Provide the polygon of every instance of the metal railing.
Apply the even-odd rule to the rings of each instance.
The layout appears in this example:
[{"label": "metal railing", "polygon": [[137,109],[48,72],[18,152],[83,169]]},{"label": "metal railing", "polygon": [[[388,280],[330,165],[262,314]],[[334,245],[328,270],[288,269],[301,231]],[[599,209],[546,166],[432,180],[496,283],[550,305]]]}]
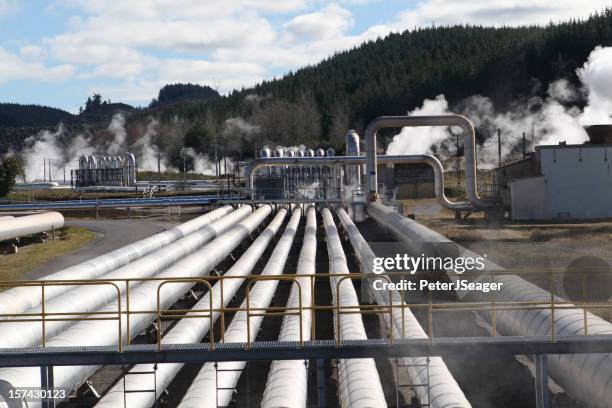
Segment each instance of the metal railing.
[{"label": "metal railing", "polygon": [[[301,347],[304,343],[304,334],[301,329],[304,313],[310,313],[312,321],[310,340],[325,340],[317,337],[316,326],[317,312],[329,313],[336,326],[336,333],[340,333],[341,315],[348,314],[391,316],[395,313],[401,313],[401,338],[406,338],[407,334],[403,316],[407,309],[415,311],[424,310],[427,322],[425,330],[431,344],[436,340],[433,326],[434,316],[441,313],[472,312],[488,313],[493,336],[497,335],[497,312],[514,310],[550,310],[551,325],[550,342],[557,341],[555,326],[555,311],[567,309],[583,309],[583,325],[584,335],[588,335],[588,317],[591,312],[596,314],[606,310],[612,312],[612,299],[597,301],[575,301],[561,300],[555,293],[555,277],[568,269],[551,269],[545,272],[539,269],[521,268],[489,273],[489,282],[494,283],[498,275],[549,276],[550,301],[502,301],[496,298],[496,290],[491,290],[489,301],[461,302],[435,299],[432,291],[420,292],[421,301],[411,302],[403,296],[393,298],[392,291],[388,293],[388,304],[368,304],[362,300],[359,305],[315,304],[317,290],[330,290],[317,288],[317,283],[323,281],[332,282],[335,277],[335,287],[330,287],[339,295],[340,285],[360,279],[363,285],[374,279],[382,279],[389,284],[408,277],[424,279],[425,274],[411,275],[404,272],[392,272],[382,275],[376,275],[359,273],[341,274],[320,273],[313,275],[286,274],[278,276],[261,275],[241,276],[214,276],[175,278],[149,278],[102,280],[22,281],[0,281],[0,289],[10,287],[36,287],[40,289],[41,302],[40,311],[14,314],[0,314],[0,330],[3,322],[41,322],[42,347],[47,344],[46,327],[47,322],[67,321],[72,322],[95,320],[117,320],[118,338],[117,349],[120,353],[124,344],[123,338],[127,332],[125,344],[130,344],[130,317],[139,314],[151,314],[151,322],[156,322],[158,326],[156,343],[159,351],[163,342],[161,321],[188,318],[203,318],[211,320],[209,334],[210,350],[214,350],[217,344],[225,341],[226,318],[241,311],[247,314],[247,347],[252,349],[255,335],[248,330],[250,319],[256,316],[298,316],[300,323],[300,337],[298,342]],[[106,285],[113,287],[116,292],[117,309],[112,311],[79,311],[49,312],[46,307],[45,288],[56,285],[75,286]],[[296,306],[274,306],[254,308],[250,306],[250,289],[256,282],[276,280],[297,285],[300,303]],[[209,299],[209,309],[163,308],[163,286],[190,283],[203,286]],[[157,307],[153,310],[131,310],[130,291],[136,284],[158,280],[157,295]],[[245,280],[243,296],[247,300],[244,307],[225,307],[223,285],[230,279]],[[580,269],[583,274],[610,272],[608,268]],[[313,305],[307,306],[302,303],[302,294],[309,290]],[[399,338],[393,335],[393,327],[388,327],[388,341],[392,343]],[[216,284],[220,285],[219,300],[215,301],[212,289]],[[342,339],[339,334],[333,339],[337,347],[342,346]],[[585,274],[583,281],[584,299],[588,299]],[[219,331],[214,330],[216,315],[219,320]],[[393,318],[385,319],[392,326]],[[460,276],[466,277],[471,275],[467,272]]]}]

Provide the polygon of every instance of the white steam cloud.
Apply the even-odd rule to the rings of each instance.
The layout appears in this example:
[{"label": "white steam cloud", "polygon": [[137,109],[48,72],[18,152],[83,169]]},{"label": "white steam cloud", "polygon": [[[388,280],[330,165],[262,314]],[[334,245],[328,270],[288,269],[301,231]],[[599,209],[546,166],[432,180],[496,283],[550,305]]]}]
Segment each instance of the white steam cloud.
[{"label": "white steam cloud", "polygon": [[[565,79],[557,80],[550,85],[544,98],[534,97],[522,103],[516,104],[506,112],[497,112],[490,98],[479,95],[475,95],[465,99],[458,106],[457,112],[467,116],[487,139],[478,152],[479,164],[486,167],[497,164],[498,159],[496,131],[500,128],[502,137],[502,161],[521,152],[523,135],[525,134],[527,145],[531,147],[532,141],[539,145],[549,145],[564,142],[571,144],[582,144],[589,139],[583,125],[612,123],[612,81],[609,76],[612,71],[612,47],[598,47],[593,50],[584,66],[576,71],[582,84],[582,89],[578,90]],[[387,149],[387,154],[417,154],[430,153],[435,150],[444,150],[445,145],[453,144],[450,131],[443,128],[428,127],[424,128],[403,128],[401,132],[393,138]],[[438,95],[434,100],[426,99],[421,107],[411,111],[409,115],[439,115],[452,113],[444,95]],[[566,106],[580,99],[582,93],[587,96],[587,104],[583,111],[577,106]]]},{"label": "white steam cloud", "polygon": [[[445,128],[441,127],[424,127],[420,128],[410,127],[405,127],[398,135],[394,136],[393,140],[389,145],[387,149],[387,154],[392,155],[403,155],[422,154],[428,152],[432,146],[437,145],[446,139],[449,134]],[[450,114],[448,103],[444,95],[438,95],[434,100],[426,99],[421,107],[408,113],[412,116],[439,115]]]},{"label": "white steam cloud", "polygon": [[158,171],[158,163],[160,171],[165,171],[169,168],[166,157],[160,150],[158,146],[153,143],[153,139],[158,135],[159,122],[156,118],[150,117],[145,132],[141,137],[137,139],[130,149],[135,155],[137,159],[137,163],[139,170],[148,171]]},{"label": "white steam cloud", "polygon": [[[67,141],[65,127],[60,123],[55,131],[51,131],[45,130],[29,137],[25,141],[25,146],[20,153],[24,159],[26,182],[47,180],[51,179],[54,181],[63,181],[65,167],[67,182],[70,178],[70,170],[78,167],[78,161],[80,156],[84,154],[91,154],[95,151],[91,144],[91,140],[80,134]],[[49,167],[51,173],[49,176]]]},{"label": "white steam cloud", "polygon": [[125,127],[126,120],[124,115],[121,113],[116,113],[113,117],[107,129],[113,136],[113,138],[108,145],[105,151],[110,154],[119,154],[125,151],[126,145],[127,133]]},{"label": "white steam cloud", "polygon": [[612,122],[612,51],[612,47],[596,47],[591,53],[586,63],[577,72],[579,78],[588,93],[588,104],[585,108],[581,120],[581,124],[585,125],[602,124],[607,124]]}]

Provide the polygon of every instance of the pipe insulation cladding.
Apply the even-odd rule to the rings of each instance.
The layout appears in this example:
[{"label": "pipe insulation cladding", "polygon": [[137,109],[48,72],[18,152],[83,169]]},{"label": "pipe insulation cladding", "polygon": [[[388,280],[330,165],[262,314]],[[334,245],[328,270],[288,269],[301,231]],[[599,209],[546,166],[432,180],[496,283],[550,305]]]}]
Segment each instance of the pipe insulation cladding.
[{"label": "pipe insulation cladding", "polygon": [[[428,384],[430,387],[413,387],[418,399],[421,405],[425,405],[433,408],[470,408],[471,405],[455,380],[441,357],[430,357],[428,365],[426,358],[421,357],[417,358],[402,358],[404,366],[408,366],[408,373],[411,384]],[[374,274],[372,269],[376,256],[344,209],[338,207],[337,214],[357,255],[359,262],[364,272],[380,278],[384,277],[384,274]],[[393,337],[397,339],[428,339],[427,335],[410,309],[395,308],[392,314]],[[391,303],[399,305],[405,304],[397,291],[385,291],[369,290],[378,305],[384,306],[389,304],[389,292],[391,295]],[[388,314],[383,314],[388,328],[390,324]],[[371,283],[374,281],[369,279],[368,287],[372,289]]]},{"label": "pipe insulation cladding", "polygon": [[[159,281],[150,281],[140,285],[130,292],[130,310],[143,311],[152,311],[152,313],[140,313],[131,315],[128,328],[126,314],[121,314],[120,320],[122,337],[120,340],[117,320],[94,320],[82,321],[63,331],[48,342],[46,347],[117,345],[119,340],[124,341],[128,338],[134,338],[145,330],[156,317],[155,311],[158,306],[157,296]],[[158,276],[165,278],[197,278],[205,275],[224,259],[266,219],[272,210],[271,206],[263,205],[231,229],[202,248],[173,265]],[[25,387],[39,388],[41,384],[40,371],[38,367],[22,367],[20,368],[0,368],[0,390],[4,392]],[[74,390],[84,383],[99,367],[95,366],[65,366],[53,368],[54,383],[56,387],[68,390]],[[180,282],[165,285],[160,294],[159,309],[166,310],[194,285],[190,282]],[[97,311],[115,316],[119,307],[117,302],[113,302]],[[37,408],[42,405],[38,402],[23,403],[17,407]],[[126,304],[125,295],[121,299],[121,304]],[[0,395],[6,399],[8,395]]]},{"label": "pipe insulation cladding", "polygon": [[0,221],[0,241],[3,241],[25,236],[53,230],[61,228],[64,226],[64,218],[60,212],[46,212],[44,213],[14,218],[10,219],[4,219]]},{"label": "pipe insulation cladding", "polygon": [[[127,264],[168,244],[188,234],[193,232],[231,212],[232,206],[225,206],[167,230],[94,258],[44,277],[44,280],[81,280],[94,279],[110,271]],[[18,314],[41,304],[41,288],[33,286],[23,286],[9,289],[0,293],[0,314]],[[45,287],[45,299],[49,300],[73,288],[69,285],[50,285]]]},{"label": "pipe insulation cladding", "polygon": [[[246,361],[236,361],[234,362],[206,363],[199,371],[178,406],[180,408],[209,408],[226,407],[231,403],[235,388],[246,365]],[[282,275],[301,217],[301,210],[296,208],[293,213],[283,235],[282,235],[261,274],[263,276],[272,277]],[[246,311],[239,311],[233,318],[230,325],[225,334],[224,343],[245,343],[249,341],[249,332],[251,342],[255,339],[264,317],[261,313],[248,317]],[[263,309],[269,307],[279,282],[275,279],[257,281],[250,290],[249,300],[245,299],[240,306],[241,309]]]},{"label": "pipe insulation cladding", "polygon": [[[563,308],[554,310],[554,315],[546,306],[551,304],[553,297],[551,293],[511,273],[503,274],[504,268],[486,259],[485,264],[485,271],[496,271],[495,281],[503,284],[495,296],[496,302],[542,302],[539,308],[520,310],[496,310],[496,323],[499,332],[506,335],[525,336],[550,336],[554,325],[556,338],[585,335],[612,335],[612,323],[571,304],[564,304]],[[548,355],[548,368],[550,376],[572,397],[582,401],[590,408],[609,408],[612,400],[612,353]],[[438,255],[443,257],[474,256],[478,255],[419,223],[395,213],[391,208],[375,203],[368,206],[368,214],[378,223],[393,232],[398,239],[408,244],[410,250],[422,248],[433,248]],[[461,300],[485,302],[490,303],[490,296],[480,291],[458,293]],[[459,279],[457,274],[446,272],[451,280]],[[470,277],[475,280],[485,279],[487,275],[479,277]],[[566,301],[554,295],[555,302]],[[488,313],[482,316],[490,320]],[[461,279],[470,279],[468,275]],[[417,254],[424,253],[418,250]]]},{"label": "pipe insulation cladding", "polygon": [[[370,358],[363,358],[359,359],[338,359],[338,379],[339,405],[343,408],[386,408],[387,406],[375,362]],[[367,336],[359,310],[359,301],[351,279],[343,279],[336,276],[331,276],[330,282],[334,305],[342,307],[344,312],[338,318],[334,313],[334,332],[339,340],[366,340]],[[322,212],[327,241],[330,275],[346,275],[350,274],[341,241],[331,213],[329,209],[323,207]]]},{"label": "pipe insulation cladding", "polygon": [[[154,404],[185,364],[158,364],[156,370],[153,364],[138,364],[131,368],[126,375],[115,384],[102,398],[96,405],[97,408],[121,408],[125,405],[131,408],[149,408]],[[249,247],[223,276],[236,278],[228,279],[223,282],[216,282],[212,288],[212,293],[207,293],[193,306],[193,310],[211,310],[210,300],[212,296],[213,303],[212,308],[217,310],[228,305],[244,282],[244,278],[250,274],[280,228],[287,212],[285,209],[280,209],[274,218]],[[180,320],[162,338],[163,344],[189,344],[198,343],[208,334],[211,324],[219,318],[220,312],[213,312],[213,316],[209,318],[185,318]],[[124,389],[129,390],[150,388],[152,384],[156,384],[157,395],[150,393],[124,393]],[[201,312],[190,312],[191,315],[201,315]]]},{"label": "pipe insulation cladding", "polygon": [[[77,321],[58,320],[66,318],[77,318],[87,313],[93,312],[117,298],[127,290],[125,282],[118,279],[133,279],[154,277],[163,270],[191,253],[229,229],[250,214],[252,210],[250,206],[244,206],[239,209],[173,242],[126,265],[104,275],[98,278],[108,282],[113,282],[116,286],[110,284],[78,285],[46,302],[44,306],[44,313],[61,313],[56,320],[52,320],[45,323],[45,337],[50,338],[70,326]],[[0,332],[4,333],[0,338],[0,348],[23,347],[30,347],[37,346],[43,343],[41,326],[40,322],[22,322],[0,321]],[[28,313],[43,313],[42,305],[26,311]],[[141,281],[130,282],[130,289],[143,283]],[[80,313],[71,317],[69,313]]]},{"label": "pipe insulation cladding", "polygon": [[[295,360],[276,360],[271,364],[261,406],[263,408],[306,408],[308,379],[307,361]],[[309,276],[315,275],[315,267],[317,240],[316,210],[314,206],[308,206],[306,213],[306,222],[302,246],[298,260],[297,275],[305,277],[299,277],[297,282],[293,283],[286,306],[288,308],[300,308],[300,295],[303,309],[309,309],[312,305]],[[311,337],[312,311],[302,309],[301,316],[302,327],[300,332],[300,316],[292,314],[284,316],[278,341],[300,341],[300,333],[302,341],[309,341]]]}]

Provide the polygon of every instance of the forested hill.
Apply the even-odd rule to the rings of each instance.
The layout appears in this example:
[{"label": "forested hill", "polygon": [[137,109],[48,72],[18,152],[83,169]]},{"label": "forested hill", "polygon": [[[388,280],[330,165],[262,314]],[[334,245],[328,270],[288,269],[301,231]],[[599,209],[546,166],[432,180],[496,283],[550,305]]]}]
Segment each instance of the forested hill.
[{"label": "forested hill", "polygon": [[422,104],[423,100],[443,93],[451,105],[476,93],[490,97],[499,111],[523,97],[543,95],[552,81],[565,77],[577,86],[576,69],[584,64],[590,52],[598,45],[607,46],[612,44],[612,10],[606,10],[583,21],[573,21],[541,27],[497,28],[470,26],[434,27],[394,34],[335,55],[314,66],[306,67],[276,80],[266,81],[253,88],[238,91],[211,104],[189,104],[173,106],[162,112],[162,116],[180,115],[196,121],[213,116],[220,128],[226,118],[238,116],[259,127],[255,142],[273,141],[287,145],[320,141],[340,145],[347,128],[361,129],[374,117],[385,114],[403,114]]},{"label": "forested hill", "polygon": [[12,103],[0,103],[0,127],[39,127],[56,125],[59,121],[68,121],[72,120],[76,117],[70,113],[63,110],[45,106],[35,105],[24,105]]}]

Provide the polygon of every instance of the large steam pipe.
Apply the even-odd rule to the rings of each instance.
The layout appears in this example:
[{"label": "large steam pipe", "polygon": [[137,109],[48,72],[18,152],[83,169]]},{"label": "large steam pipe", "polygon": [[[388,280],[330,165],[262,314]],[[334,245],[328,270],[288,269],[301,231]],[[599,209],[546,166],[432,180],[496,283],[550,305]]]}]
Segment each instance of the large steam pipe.
[{"label": "large steam pipe", "polygon": [[[307,398],[307,387],[308,377],[307,366],[304,361],[294,360],[275,360],[271,365],[261,405],[262,408],[306,408]],[[301,302],[303,308],[308,310],[312,305],[311,291],[309,289],[311,283],[309,276],[314,275],[315,271],[316,248],[317,244],[316,235],[316,212],[314,206],[309,206],[307,210],[306,222],[302,246],[298,260],[297,273],[300,276],[297,283],[293,283],[286,308],[298,308]],[[301,313],[302,328],[300,333],[300,316],[292,314],[284,316],[278,341],[291,341],[310,340],[312,317],[312,312],[304,309]]]},{"label": "large steam pipe", "polygon": [[[110,271],[127,264],[168,244],[188,234],[198,230],[232,211],[232,206],[225,206],[172,228],[84,262],[80,264],[70,267],[44,277],[45,280],[55,280],[94,279]],[[0,314],[18,314],[41,304],[41,289],[33,286],[22,286],[9,289],[0,293]],[[45,299],[49,300],[70,289],[70,286],[60,285],[50,285],[45,287]]]},{"label": "large steam pipe", "polygon": [[455,115],[442,115],[440,116],[382,116],[375,119],[368,124],[365,133],[366,175],[366,182],[369,200],[374,201],[378,200],[376,137],[378,131],[384,128],[418,127],[429,126],[456,126],[461,128],[463,132],[466,168],[466,192],[469,200],[475,209],[489,208],[492,204],[479,198],[477,187],[477,175],[475,130],[472,123],[465,116]]},{"label": "large steam pipe", "polygon": [[46,213],[38,214],[10,219],[5,219],[0,222],[0,241],[8,240],[33,234],[40,233],[56,229],[62,228],[64,224],[64,218],[60,212],[47,212]]},{"label": "large steam pipe", "polygon": [[[225,407],[230,404],[235,387],[246,364],[245,360],[236,362],[207,363],[201,368],[179,404],[179,408],[209,408]],[[261,276],[277,276],[282,274],[301,218],[301,209],[294,209],[292,216],[284,232],[263,271]],[[250,332],[250,340],[253,340],[258,332],[264,317],[262,314],[248,317],[246,311],[240,311],[233,318],[224,338],[226,343],[243,343],[249,341],[248,334]],[[263,309],[269,307],[279,282],[278,280],[263,280],[257,282],[250,292],[248,303],[246,298],[239,308]]]},{"label": "large steam pipe", "polygon": [[[203,276],[226,257],[265,220],[272,210],[270,206],[266,205],[261,207],[226,233],[212,241],[204,247],[175,264],[159,276],[170,279],[179,277],[183,278]],[[116,345],[119,338],[118,323],[114,320],[89,320],[80,322],[64,331],[47,343],[47,347]],[[25,368],[0,368],[0,389],[4,392],[25,387],[39,388],[41,384],[39,370],[36,366]],[[55,387],[74,390],[86,381],[99,367],[93,366],[64,366],[53,368]],[[130,294],[130,310],[145,311],[153,311],[157,309],[157,292],[160,281],[150,281],[138,286]],[[155,313],[131,314],[128,328],[126,314],[121,314],[120,321],[122,328],[122,341],[137,336],[155,319]],[[159,305],[160,309],[166,310],[180,298],[194,284],[182,282],[165,285],[161,293]],[[111,315],[116,315],[119,303],[113,302],[97,311]],[[40,403],[29,402],[20,406],[30,408],[39,407]],[[126,300],[124,295],[120,304],[125,305]],[[2,395],[6,400],[9,395]]]},{"label": "large steam pipe", "polygon": [[[365,358],[361,359],[339,359],[338,364],[338,385],[340,404],[341,408],[383,408],[387,407],[378,372],[373,359]],[[334,333],[342,340],[366,340],[367,336],[363,322],[359,313],[359,301],[351,279],[343,279],[333,275],[330,280],[334,306],[348,307],[352,309],[343,309],[344,312],[356,312],[340,314],[339,318],[334,315]],[[325,207],[322,212],[326,234],[330,274],[335,275],[349,275],[350,273],[340,238],[330,210]]]},{"label": "large steam pipe", "polygon": [[[566,304],[564,308],[556,309],[553,314],[550,309],[544,307],[524,310],[499,310],[495,313],[498,332],[508,335],[529,336],[550,336],[554,328],[556,338],[572,336],[612,334],[612,324],[605,320],[581,308]],[[594,408],[608,408],[612,399],[612,353],[585,354],[548,355],[548,368],[551,376],[568,394]],[[441,257],[473,257],[478,255],[419,223],[398,214],[388,207],[378,203],[368,205],[368,213],[376,222],[392,231],[398,239],[408,244],[410,250],[428,248]],[[535,285],[516,275],[509,274],[496,274],[495,281],[503,284],[495,296],[497,302],[537,302],[544,306],[550,304],[553,298],[551,293]],[[460,294],[459,299],[473,301],[490,302],[490,296],[481,292],[474,291]],[[501,272],[505,269],[485,258],[485,270]],[[478,277],[462,276],[462,279],[474,280],[484,278]],[[447,272],[451,280],[457,279],[458,275]],[[555,296],[555,302],[564,302],[562,298]],[[485,318],[491,317],[486,313]]]},{"label": "large steam pipe", "polygon": [[[391,318],[386,313],[384,316],[388,329],[391,325],[389,319],[392,319],[393,334],[394,338],[427,339],[427,335],[409,308],[400,309],[403,304],[401,297],[397,291],[382,291],[372,290],[374,278],[381,279],[387,275],[381,274],[374,274],[373,270],[374,260],[376,256],[344,209],[338,207],[337,214],[357,255],[360,264],[364,272],[374,276],[367,285],[377,304],[384,306],[389,305],[389,292],[392,304],[401,306],[394,309]],[[428,384],[428,387],[415,387],[414,389],[421,404],[434,408],[469,408],[471,405],[455,380],[441,357],[431,357],[428,363],[426,358],[420,357],[418,358],[402,358],[404,366],[408,366],[408,373],[411,384]]]},{"label": "large steam pipe", "polygon": [[[259,158],[252,161],[245,167],[245,177],[247,185],[247,189],[252,189],[254,184],[254,177],[257,169],[263,167],[298,166],[306,167],[315,166],[350,165],[361,165],[366,163],[366,157],[362,156],[337,156],[333,157],[300,157],[290,158],[286,157],[282,158]],[[451,202],[446,196],[444,192],[444,170],[442,164],[435,156],[424,154],[422,155],[379,156],[377,160],[381,163],[392,164],[412,164],[417,163],[428,164],[434,169],[435,191],[437,201],[444,207],[454,211],[461,210],[470,210],[475,208],[471,202]]]},{"label": "large steam pipe", "polygon": [[[251,211],[251,206],[245,206],[233,212],[210,224],[204,225],[201,229],[175,241],[164,247],[100,277],[106,281],[114,281],[116,287],[109,285],[87,285],[75,286],[70,290],[44,303],[44,313],[73,313],[77,312],[81,314],[92,312],[117,298],[118,293],[123,294],[127,288],[125,282],[117,279],[134,279],[152,277],[179,260],[188,255],[209,241],[215,238],[249,215]],[[40,322],[22,322],[0,321],[0,332],[4,333],[0,338],[0,348],[37,346],[42,343],[42,332]],[[51,338],[76,322],[63,320],[45,322],[45,338]],[[43,313],[42,305],[26,311],[30,313]],[[140,285],[140,280],[130,283],[130,288]]]},{"label": "large steam pipe", "polygon": [[[97,404],[97,408],[107,408],[128,406],[132,408],[150,408],[161,395],[184,365],[180,364],[160,364],[156,367],[152,364],[140,364],[131,368],[125,377],[119,380],[104,396]],[[193,310],[211,310],[210,300],[212,295],[213,305],[212,309],[217,310],[228,305],[245,280],[236,278],[249,275],[280,228],[287,213],[285,209],[280,209],[275,217],[258,237],[224,275],[235,279],[226,279],[223,283],[217,282],[212,289],[212,294],[207,293],[193,306]],[[213,312],[212,318],[189,318],[181,319],[161,340],[166,344],[188,344],[199,343],[209,331],[211,323],[215,322],[219,316],[219,312]],[[150,388],[153,383],[158,394],[146,393],[125,393],[124,390],[140,390]],[[195,312],[190,315],[199,314]]]}]

